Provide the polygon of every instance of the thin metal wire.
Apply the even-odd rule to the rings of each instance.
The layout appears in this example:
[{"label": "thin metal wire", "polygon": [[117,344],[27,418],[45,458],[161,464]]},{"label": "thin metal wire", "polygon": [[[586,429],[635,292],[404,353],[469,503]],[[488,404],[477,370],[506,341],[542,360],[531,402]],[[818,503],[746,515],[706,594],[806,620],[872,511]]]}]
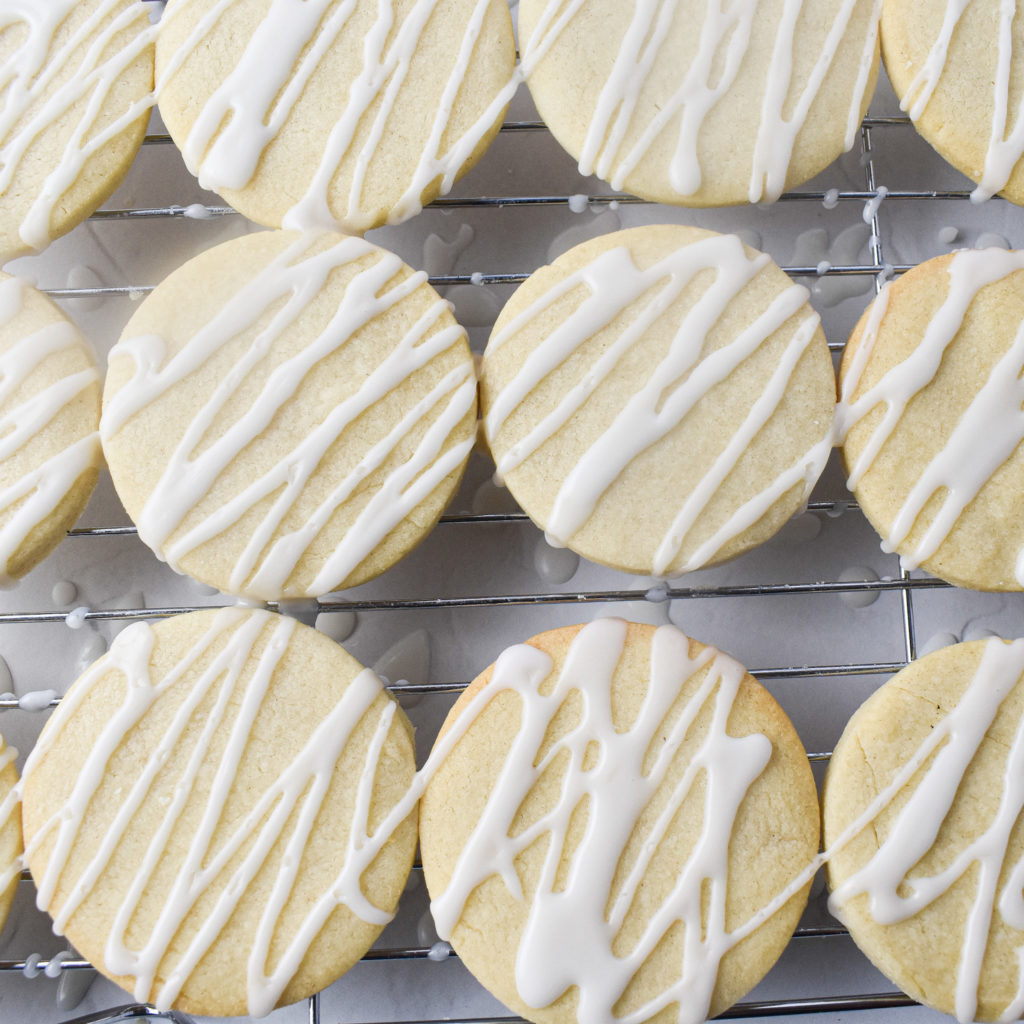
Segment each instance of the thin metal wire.
[{"label": "thin metal wire", "polygon": [[[439,610],[547,605],[607,603],[653,600],[699,599],[865,592],[900,591],[948,588],[949,583],[930,577],[902,576],[895,579],[679,587],[658,590],[656,598],[652,598],[651,591],[633,590],[558,592],[515,594],[490,594],[466,597],[346,600],[326,600],[302,602],[316,613],[335,611],[358,612]],[[77,621],[146,620],[163,618],[218,605],[214,604],[143,608],[91,609],[76,615]],[[68,622],[68,613],[57,611],[25,611],[0,613],[0,625]],[[277,602],[267,602],[266,607],[272,610],[283,610]]]},{"label": "thin metal wire", "polygon": [[[880,269],[874,283],[876,295],[880,293],[886,279],[892,276],[894,268],[884,262],[883,241],[879,213],[882,203],[890,198],[887,191],[883,199],[875,203],[871,218],[871,249],[874,260]],[[913,605],[912,588],[908,586],[901,590],[901,605],[904,647],[908,662],[914,660],[917,652],[916,633]],[[864,124],[861,130],[862,150],[864,159],[866,183],[868,190],[878,194],[871,140],[872,125]],[[909,580],[910,576],[909,572],[901,566],[901,580]]]}]

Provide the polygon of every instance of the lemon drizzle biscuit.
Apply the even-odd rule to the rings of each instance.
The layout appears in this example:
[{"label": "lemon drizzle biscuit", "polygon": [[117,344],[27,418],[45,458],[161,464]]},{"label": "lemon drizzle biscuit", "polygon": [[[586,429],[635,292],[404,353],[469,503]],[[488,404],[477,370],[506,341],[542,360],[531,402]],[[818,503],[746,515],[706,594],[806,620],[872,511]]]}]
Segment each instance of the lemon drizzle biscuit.
[{"label": "lemon drizzle biscuit", "polygon": [[682,226],[660,225],[625,230],[584,243],[538,271],[513,295],[496,323],[483,359],[481,379],[482,420],[500,477],[550,540],[596,561],[633,572],[672,576],[737,555],[772,535],[806,499],[829,454],[836,384],[824,337],[803,288],[794,284],[764,255],[744,246],[738,238]]},{"label": "lemon drizzle biscuit", "polygon": [[787,187],[812,177],[853,145],[877,75],[879,0],[787,0],[770,6],[753,0],[726,5],[708,0],[521,0],[518,31],[523,52],[523,72],[542,117],[565,148],[578,160],[581,174],[596,174],[613,186],[659,202],[703,206],[776,199]]},{"label": "lemon drizzle biscuit", "polygon": [[1024,252],[988,249],[966,250],[925,262],[886,286],[862,317],[848,343],[841,366],[837,430],[852,490],[889,551],[898,551],[906,568],[921,567],[955,584],[987,590],[1017,590],[1024,587],[1024,527],[1016,507],[1024,482],[1024,464],[1021,372],[1024,368]]},{"label": "lemon drizzle biscuit", "polygon": [[20,794],[15,761],[19,753],[0,738],[0,929],[6,919],[17,888],[21,872],[23,847],[20,814]]},{"label": "lemon drizzle biscuit", "polygon": [[142,141],[153,101],[153,37],[147,5],[133,0],[4,0],[0,5],[0,253],[5,259],[44,247],[51,239],[71,229],[109,197],[125,175]]},{"label": "lemon drizzle biscuit", "polygon": [[288,618],[250,609],[209,610],[126,627],[105,655],[74,684],[47,724],[24,769],[23,806],[28,861],[38,888],[38,903],[90,962],[132,991],[136,999],[204,1014],[262,1014],[325,987],[362,955],[393,913],[410,867],[416,842],[414,808],[406,796],[415,771],[411,728],[376,676],[322,635]]},{"label": "lemon drizzle biscuit", "polygon": [[733,658],[690,640],[678,630],[601,619],[585,626],[553,630],[509,649],[466,690],[449,715],[423,774],[431,773],[421,802],[421,851],[435,922],[479,980],[515,1011],[537,1021],[700,1021],[723,1010],[757,981],[784,948],[803,907],[817,846],[817,798],[806,755],[790,723],[772,699]]},{"label": "lemon drizzle biscuit", "polygon": [[852,717],[831,758],[823,795],[823,828],[829,859],[830,907],[876,966],[913,997],[962,1020],[1018,1020],[1024,1011],[1024,902],[1024,846],[1020,819],[1024,795],[1024,642],[990,639],[946,647],[909,665],[874,694]]},{"label": "lemon drizzle biscuit", "polygon": [[357,237],[273,232],[240,237],[197,256],[163,282],[134,315],[111,354],[100,430],[114,482],[144,541],[175,567],[226,591],[263,599],[314,596],[376,576],[427,534],[454,492],[475,439],[476,380],[465,334],[421,272],[413,272],[395,256]]},{"label": "lemon drizzle biscuit", "polygon": [[98,434],[100,387],[98,370],[90,346],[66,317],[40,293],[17,278],[0,273],[0,585],[9,585],[36,565],[56,547],[83,510],[97,480],[102,460]]},{"label": "lemon drizzle biscuit", "polygon": [[908,112],[917,130],[946,159],[978,184],[970,196],[978,202],[1000,193],[1018,204],[1024,201],[1024,107],[1020,98],[1024,79],[1024,27],[1014,5],[992,0],[886,0],[882,8],[881,41],[887,72],[903,109]]},{"label": "lemon drizzle biscuit", "polygon": [[356,232],[406,219],[442,192],[478,159],[498,129],[514,87],[514,40],[505,0],[386,0],[314,0],[298,5],[278,0],[220,0],[216,3],[171,0],[156,46],[160,109],[190,168],[204,187],[214,189],[243,214],[266,226],[300,229],[343,229]]}]

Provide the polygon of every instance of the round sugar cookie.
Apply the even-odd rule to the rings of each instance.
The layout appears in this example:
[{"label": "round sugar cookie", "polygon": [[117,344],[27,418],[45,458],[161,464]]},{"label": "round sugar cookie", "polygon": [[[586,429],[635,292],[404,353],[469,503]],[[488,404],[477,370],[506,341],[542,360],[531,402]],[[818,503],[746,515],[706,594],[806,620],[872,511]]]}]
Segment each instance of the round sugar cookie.
[{"label": "round sugar cookie", "polygon": [[313,597],[367,580],[385,570],[428,533],[455,491],[476,436],[476,387],[474,367],[464,332],[421,272],[415,273],[395,256],[355,236],[269,232],[239,237],[201,254],[170,275],[139,307],[110,355],[101,431],[113,482],[142,539],[175,568],[224,591],[262,600]]},{"label": "round sugar cookie", "polygon": [[1001,0],[972,0],[954,5],[944,0],[884,0],[881,18],[881,41],[886,70],[904,111],[908,111],[916,129],[947,161],[978,184],[971,198],[986,199],[998,193],[1018,204],[1024,202],[1024,136],[1020,132],[1021,94],[1024,87],[1024,23]]},{"label": "round sugar cookie", "polygon": [[82,955],[141,1001],[203,1015],[263,1014],[323,989],[360,958],[392,916],[411,866],[416,842],[415,803],[409,791],[415,771],[412,728],[376,676],[323,635],[285,616],[237,607],[204,611],[126,627],[105,655],[76,681],[44,729],[23,771],[23,814],[28,861],[43,907]]},{"label": "round sugar cookie", "polygon": [[863,511],[883,539],[883,549],[899,552],[906,568],[920,567],[954,584],[982,590],[1001,591],[1024,589],[1024,526],[1019,513],[1019,497],[1024,491],[1024,432],[1020,375],[1024,367],[1024,253],[994,249],[963,251],[929,260],[887,285],[860,319],[847,345],[840,367],[840,399],[836,428],[850,485]]},{"label": "round sugar cookie", "polygon": [[477,161],[499,129],[514,86],[515,47],[507,0],[392,0],[324,0],[296,5],[273,0],[240,0],[213,8],[206,0],[170,0],[156,45],[160,111],[191,172],[247,217],[268,227],[339,229],[356,232],[407,219],[440,194]]},{"label": "round sugar cookie", "polygon": [[97,431],[100,412],[100,380],[95,358],[88,342],[60,310],[36,289],[15,277],[0,273],[0,586],[10,585],[54,550],[82,512],[98,478],[102,455]]},{"label": "round sugar cookie", "polygon": [[678,629],[599,619],[587,625],[552,630],[507,650],[470,685],[451,710],[423,773],[429,776],[420,809],[421,855],[436,924],[474,975],[513,1011],[537,1022],[704,1019],[723,1011],[758,982],[787,944],[805,903],[818,843],[818,802],[808,760],[792,725],[770,695],[733,658],[685,637]]},{"label": "round sugar cookie", "polygon": [[832,909],[873,963],[912,998],[966,1021],[1016,1020],[1021,1017],[1022,953],[1024,949],[1024,822],[1020,817],[1024,796],[1024,643],[989,639],[950,646],[923,657],[895,675],[853,715],[832,755],[823,791],[823,823]]},{"label": "round sugar cookie", "polygon": [[595,174],[612,185],[653,201],[699,207],[774,200],[786,189],[807,181],[852,146],[873,91],[878,67],[877,3],[872,0],[798,0],[794,3],[747,3],[722,11],[703,0],[630,0],[588,0],[571,6],[551,0],[520,0],[519,35],[525,76],[540,115],[585,175]]},{"label": "round sugar cookie", "polygon": [[113,193],[127,172],[144,137],[153,97],[153,33],[147,4],[132,0],[1,0],[0,5],[0,183],[0,259],[5,260],[42,248],[89,216]]},{"label": "round sugar cookie", "polygon": [[22,834],[17,786],[19,779],[14,762],[18,754],[15,749],[6,745],[0,736],[0,929],[5,922],[18,886],[21,872],[21,855],[23,851]]},{"label": "round sugar cookie", "polygon": [[497,321],[483,358],[481,381],[483,424],[499,473],[521,506],[553,541],[595,561],[633,573],[673,576],[741,554],[774,534],[805,501],[829,454],[836,385],[827,346],[805,289],[795,284],[765,255],[743,245],[740,239],[690,227],[662,225],[628,229],[585,242],[534,273],[512,296]]}]

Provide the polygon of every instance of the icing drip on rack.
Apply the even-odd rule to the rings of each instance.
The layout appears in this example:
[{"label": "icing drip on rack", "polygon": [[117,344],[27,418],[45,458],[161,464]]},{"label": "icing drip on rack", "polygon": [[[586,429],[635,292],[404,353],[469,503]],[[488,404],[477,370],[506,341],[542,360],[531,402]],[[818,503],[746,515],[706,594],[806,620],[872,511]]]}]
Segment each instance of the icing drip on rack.
[{"label": "icing drip on rack", "polygon": [[[26,30],[25,40],[4,62],[0,75],[0,204],[4,201],[29,150],[38,138],[79,107],[77,119],[55,166],[49,170],[19,229],[20,240],[33,249],[41,249],[51,241],[51,218],[58,203],[77,178],[88,160],[150,109],[154,95],[149,91],[111,116],[104,117],[123,73],[153,44],[156,28],[150,25],[146,4],[125,5],[124,0],[100,0],[95,9],[58,48],[53,45],[57,34],[78,0],[6,0],[0,13],[0,31]],[[129,43],[105,55],[113,40],[124,31],[133,32]],[[72,75],[56,83],[73,58],[78,59]]]},{"label": "icing drip on rack", "polygon": [[[971,194],[972,201],[979,202],[990,198],[1006,186],[1018,162],[1024,154],[1024,97],[1020,98],[1015,112],[1010,110],[1011,78],[1013,59],[1013,21],[1017,14],[1016,0],[1000,0],[998,7],[998,28],[996,42],[997,59],[992,89],[993,112],[981,179]],[[923,116],[947,68],[948,55],[953,36],[962,17],[973,0],[947,0],[938,33],[924,61],[907,88],[900,105],[916,123]]]},{"label": "icing drip on rack", "polygon": [[[371,708],[382,692],[379,679],[368,669],[357,675],[336,704],[311,731],[292,762],[271,781],[227,837],[212,846],[232,783],[276,667],[288,648],[296,621],[264,612],[222,608],[202,638],[158,681],[150,676],[150,660],[156,638],[148,623],[133,623],[117,636],[108,654],[82,676],[56,711],[25,765],[25,779],[46,758],[69,721],[97,684],[114,670],[123,674],[126,690],[123,703],[107,721],[80,770],[66,802],[29,838],[27,860],[48,839],[53,845],[38,881],[38,905],[52,913],[57,934],[96,887],[154,782],[202,706],[213,704],[180,772],[169,807],[122,893],[104,955],[108,971],[135,978],[134,997],[169,1008],[242,899],[274,844],[283,842],[286,849],[249,949],[247,973],[248,1013],[262,1016],[274,1008],[310,946],[334,910],[342,904],[367,923],[383,925],[392,915],[373,905],[362,892],[361,878],[410,809],[397,821],[394,814],[370,836],[368,830],[372,789],[396,705],[391,700]],[[267,974],[270,947],[332,776],[355,728],[368,713],[374,715],[374,731],[358,781],[354,815],[339,873],[314,899]],[[72,879],[64,880],[67,861],[111,757],[159,699],[191,671],[196,676],[163,735],[154,744],[91,860]],[[195,799],[200,780],[207,793],[200,819],[189,839],[180,871],[144,941],[130,946],[127,931],[147,884],[172,838],[181,838],[177,824],[188,801]],[[203,922],[173,963],[163,963],[183,922],[216,879],[227,870],[231,876]],[[207,765],[216,732],[227,736],[216,762]],[[219,649],[200,672],[192,668],[215,643]],[[254,645],[270,631],[251,671],[248,667]]]},{"label": "icing drip on rack", "polygon": [[[488,343],[488,358],[571,290],[584,286],[587,296],[522,362],[522,366],[494,398],[483,423],[493,442],[515,408],[552,372],[597,333],[608,327],[629,307],[638,309],[635,318],[609,343],[580,382],[569,389],[555,408],[524,436],[502,441],[503,452],[496,461],[499,478],[515,470],[561,429],[571,429],[572,419],[630,349],[703,270],[714,269],[716,276],[677,327],[668,352],[591,447],[585,451],[559,487],[546,528],[550,543],[565,547],[594,513],[603,495],[633,460],[679,425],[710,389],[721,382],[789,320],[795,324],[775,369],[734,435],[726,441],[711,467],[689,491],[654,554],[653,575],[667,574],[695,523],[755,437],[778,408],[794,370],[816,334],[820,320],[807,303],[807,290],[796,284],[785,289],[731,342],[702,357],[704,341],[727,307],[770,261],[765,254],[748,255],[736,236],[712,236],[679,248],[644,271],[636,267],[626,247],[612,248],[561,281],[512,320]],[[809,439],[809,447],[767,487],[737,508],[716,533],[696,548],[677,572],[691,571],[710,561],[724,545],[760,519],[791,487],[803,485],[805,501],[829,454],[832,434],[826,425],[821,436]]]},{"label": "icing drip on rack", "polygon": [[[974,1021],[978,1007],[978,988],[990,932],[997,914],[1008,927],[1024,933],[1024,860],[1006,865],[1009,842],[1024,808],[1024,717],[1016,724],[1006,758],[998,808],[985,832],[965,845],[942,871],[932,875],[915,874],[914,868],[933,845],[971,763],[1003,703],[1024,675],[1024,640],[1008,644],[996,638],[987,641],[977,671],[955,707],[935,726],[909,761],[832,848],[841,844],[872,822],[916,773],[925,766],[912,794],[888,828],[875,855],[838,887],[829,900],[831,912],[842,919],[843,905],[859,895],[867,895],[871,917],[885,925],[909,919],[950,890],[969,871],[977,865],[974,901],[966,918],[956,982],[956,1016],[963,1023]],[[1024,975],[1021,971],[1017,995],[1008,1003],[999,1020],[1018,1020],[1024,1010]],[[1017,962],[1024,965],[1024,943],[1017,949]],[[1000,890],[999,876],[1006,867],[1011,868]]]},{"label": "icing drip on rack", "polygon": [[[41,434],[58,414],[84,391],[98,382],[98,372],[93,366],[62,377],[36,393],[13,404],[13,397],[32,374],[40,368],[51,355],[82,346],[80,335],[68,321],[50,324],[22,337],[0,353],[0,468]],[[32,531],[54,511],[81,475],[100,461],[98,433],[92,431],[55,453],[28,473],[5,481],[0,489],[0,586],[14,582],[8,571],[9,563]],[[22,282],[12,276],[0,281],[0,330],[12,323],[22,311]]]},{"label": "icing drip on rack", "polygon": [[[654,632],[650,657],[650,681],[637,715],[627,729],[613,724],[610,681],[624,649],[626,622],[600,618],[577,633],[555,685],[542,687],[553,669],[550,656],[527,644],[508,648],[499,658],[489,683],[474,701],[483,706],[503,690],[513,690],[522,701],[520,724],[476,826],[463,847],[447,888],[432,901],[439,936],[448,940],[472,891],[488,877],[499,874],[514,896],[521,893],[515,858],[546,833],[551,833],[538,886],[532,897],[516,961],[516,986],[524,1002],[537,1008],[548,1005],[571,986],[578,986],[578,1020],[641,1022],[678,1002],[677,1021],[705,1021],[721,959],[737,939],[725,927],[727,849],[738,807],[771,758],[772,743],[759,732],[738,738],[726,732],[729,713],[746,670],[734,660],[710,647],[690,657],[688,639],[671,625]],[[702,831],[663,904],[654,908],[635,946],[626,953],[613,953],[613,944],[662,838],[698,780],[703,780]],[[681,976],[647,1004],[619,1017],[612,1010],[640,966],[678,921],[686,928]],[[555,758],[568,763],[555,804],[512,838],[512,824],[524,799]],[[623,850],[657,791],[658,815],[646,828],[642,851],[616,888],[616,872]],[[573,690],[581,696],[580,722],[545,748],[552,720]],[[699,711],[711,708],[709,728],[680,773],[670,768]],[[581,800],[587,805],[587,823],[566,874],[559,867],[571,819]],[[440,741],[450,749],[473,723],[479,709],[469,706]],[[680,692],[691,676],[707,673],[679,711]]]},{"label": "icing drip on rack", "polygon": [[[944,498],[914,550],[902,555],[903,565],[912,570],[934,554],[956,525],[959,516],[1024,439],[1024,380],[1024,324],[946,439],[942,449],[922,471],[894,519],[882,549],[895,552],[907,539],[923,509],[936,494],[944,492]],[[836,418],[836,438],[841,444],[855,424],[881,404],[886,411],[850,470],[849,487],[855,488],[889,439],[915,395],[928,386],[938,372],[944,353],[957,335],[972,301],[981,289],[1024,269],[1024,252],[988,249],[958,251],[949,263],[949,292],[911,355],[887,371],[881,379],[858,395],[857,391],[888,311],[890,285],[884,288],[871,308],[858,349],[844,377]],[[1024,549],[1016,555],[1015,577],[1024,586]]]},{"label": "icing drip on rack", "polygon": [[[254,178],[260,159],[290,116],[323,55],[340,40],[359,0],[273,0],[234,66],[203,106],[182,146],[187,166],[207,189],[242,189]],[[390,0],[376,3],[377,16],[362,45],[363,63],[326,138],[318,164],[305,193],[285,215],[282,227],[300,230],[365,230],[375,223],[363,200],[367,171],[383,139],[426,28],[439,5],[439,0],[415,0],[399,21]],[[476,50],[484,19],[493,0],[475,0],[461,37],[448,51],[454,54],[440,102],[431,119],[429,135],[401,195],[388,214],[388,223],[402,222],[420,211],[423,190],[439,177],[444,195],[503,111],[520,81],[517,73],[495,94],[478,118],[455,139],[449,138],[454,107]],[[219,0],[201,17],[160,77],[161,90],[191,53],[201,46],[225,10],[238,0]],[[346,197],[332,198],[331,185],[340,167],[355,153],[355,170]],[[185,4],[170,8],[167,17],[172,18]],[[370,124],[364,138],[362,121]]]},{"label": "icing drip on rack", "polygon": [[[698,192],[706,170],[698,163],[698,137],[708,114],[733,85],[744,66],[760,16],[758,0],[740,0],[731,4],[706,0],[700,22],[698,51],[673,92],[661,99],[652,114],[641,96],[657,72],[671,57],[663,51],[674,18],[682,14],[679,0],[637,0],[620,48],[595,105],[579,161],[581,174],[596,174],[617,189],[624,188],[628,177],[647,157],[656,139],[668,129],[677,133],[668,168],[670,185],[682,198]],[[835,7],[820,54],[798,94],[793,95],[795,32],[808,0],[784,0],[763,86],[763,97],[748,191],[749,202],[777,199],[782,193],[796,141],[835,58],[836,52],[859,0],[841,0]],[[528,41],[522,59],[526,79],[584,5],[584,0],[549,0]],[[875,58],[880,0],[874,0],[870,30],[864,38],[856,84],[850,95],[844,142],[846,150],[854,144],[861,108]],[[639,135],[630,145],[626,140],[631,133]]]},{"label": "icing drip on rack", "polygon": [[[285,530],[281,527],[329,448],[356,419],[437,356],[464,342],[464,331],[453,322],[444,325],[448,305],[438,297],[349,396],[340,401],[278,461],[218,507],[179,530],[216,481],[219,475],[271,422],[317,364],[342,348],[357,331],[423,286],[427,276],[420,271],[393,282],[404,266],[399,258],[359,238],[341,236],[325,248],[315,249],[319,235],[300,237],[239,290],[169,359],[160,336],[146,335],[124,338],[112,349],[111,359],[126,356],[134,361],[134,376],[105,404],[100,431],[108,440],[135,414],[201,369],[219,350],[253,326],[270,306],[285,302],[238,359],[235,370],[218,385],[184,433],[136,521],[141,538],[175,567],[193,550],[231,527],[268,496],[277,495],[253,530],[231,573],[231,589],[259,598],[318,596],[340,585],[400,522],[466,459],[474,441],[451,436],[476,402],[476,381],[470,359],[450,371],[384,435],[373,442],[357,465],[333,486],[300,526]],[[215,418],[305,306],[316,298],[333,270],[372,256],[372,260],[350,280],[328,323],[306,346],[273,369],[248,409],[198,455],[193,454]],[[394,468],[358,514],[342,541],[323,558],[315,576],[301,594],[287,580],[330,519],[368,477],[385,463],[407,435],[429,415],[435,415],[408,460]]]}]

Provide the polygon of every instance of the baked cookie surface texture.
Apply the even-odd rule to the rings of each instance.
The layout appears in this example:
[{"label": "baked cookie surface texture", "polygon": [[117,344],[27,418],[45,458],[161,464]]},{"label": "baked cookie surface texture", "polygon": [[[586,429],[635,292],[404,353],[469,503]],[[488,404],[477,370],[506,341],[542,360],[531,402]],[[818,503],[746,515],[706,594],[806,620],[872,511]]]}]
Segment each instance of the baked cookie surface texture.
[{"label": "baked cookie surface texture", "polygon": [[392,915],[412,863],[416,840],[414,805],[406,799],[415,769],[411,727],[378,678],[326,637],[286,616],[230,607],[131,625],[116,638],[109,651],[77,680],[47,724],[24,769],[23,810],[28,862],[38,888],[38,903],[82,954],[141,1001],[207,1015],[263,1014],[322,989],[360,958]]},{"label": "baked cookie surface texture", "polygon": [[84,509],[98,477],[102,459],[98,431],[100,408],[100,382],[94,354],[81,333],[53,303],[31,286],[15,277],[0,273],[0,585],[9,585],[34,567],[59,544]]},{"label": "baked cookie surface texture", "polygon": [[447,719],[423,772],[431,774],[420,804],[421,855],[435,923],[476,977],[515,1012],[538,1022],[701,1021],[722,1011],[751,988],[770,967],[789,939],[804,906],[818,841],[818,802],[807,758],[793,727],[770,695],[734,659],[675,630],[600,618],[589,625],[552,630],[506,650],[461,696]]},{"label": "baked cookie surface texture", "polygon": [[883,549],[898,552],[906,568],[920,567],[954,584],[984,590],[1003,591],[1024,589],[1024,526],[1018,501],[1024,489],[1024,424],[1020,375],[1024,367],[1024,252],[988,249],[963,251],[929,260],[887,285],[863,315],[846,347],[841,365],[837,432],[850,485],[863,511],[883,539]]},{"label": "baked cookie surface texture", "polygon": [[23,850],[17,770],[14,763],[18,752],[0,738],[0,928],[2,928],[17,890],[22,868],[21,855]]},{"label": "baked cookie surface texture", "polygon": [[832,756],[824,788],[823,821],[832,909],[876,966],[913,998],[965,1021],[1018,1020],[1024,1012],[1022,960],[1024,953],[1024,821],[1024,642],[991,638],[944,648],[910,664],[875,693],[852,717]]},{"label": "baked cookie surface texture", "polygon": [[595,561],[633,573],[673,576],[736,556],[772,536],[805,501],[829,454],[836,385],[827,346],[805,289],[792,283],[769,257],[744,246],[738,238],[682,226],[660,225],[628,229],[585,242],[534,273],[513,295],[497,320],[483,359],[481,377],[483,424],[499,474],[522,507],[553,541]]},{"label": "baked cookie surface texture", "polygon": [[881,22],[882,50],[888,77],[917,130],[946,160],[978,184],[971,197],[980,201],[999,193],[1018,204],[1024,202],[1024,104],[1024,25],[1014,5],[994,0],[884,0]]},{"label": "baked cookie surface texture", "polygon": [[704,0],[520,0],[519,34],[524,74],[540,114],[585,175],[595,174],[613,186],[654,201],[693,206],[714,206],[775,199],[786,189],[811,178],[852,146],[875,84],[878,65],[878,0],[746,0],[728,5]]},{"label": "baked cookie surface texture", "polygon": [[172,0],[165,12],[156,49],[161,113],[187,164],[203,186],[215,190],[244,215],[265,226],[301,229],[340,229],[356,232],[406,219],[443,192],[480,157],[498,130],[514,88],[515,44],[506,0],[311,0],[298,4],[284,0]]},{"label": "baked cookie surface texture", "polygon": [[1,0],[0,5],[0,260],[43,248],[53,238],[66,233],[103,203],[122,181],[144,137],[153,98],[153,34],[148,5],[134,0]]},{"label": "baked cookie surface texture", "polygon": [[100,431],[116,489],[144,541],[175,568],[227,592],[263,599],[315,596],[377,576],[429,533],[456,489],[476,436],[476,379],[465,334],[434,290],[395,256],[355,236],[267,232],[237,238],[197,256],[163,282],[139,307],[110,356]]}]

